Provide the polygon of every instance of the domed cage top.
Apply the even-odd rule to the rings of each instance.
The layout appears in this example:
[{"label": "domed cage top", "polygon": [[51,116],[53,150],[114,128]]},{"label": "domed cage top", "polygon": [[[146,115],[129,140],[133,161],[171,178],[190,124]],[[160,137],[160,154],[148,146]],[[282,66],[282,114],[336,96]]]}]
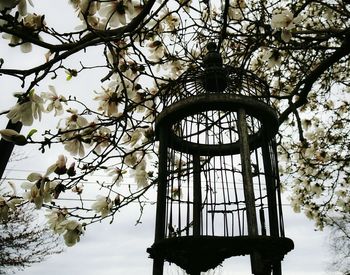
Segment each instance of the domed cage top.
[{"label": "domed cage top", "polygon": [[161,274],[163,260],[176,263],[190,274],[196,274],[215,267],[228,257],[242,255],[250,255],[253,274],[270,274],[272,269],[275,274],[280,274],[280,262],[285,254],[293,248],[293,242],[284,236],[284,231],[280,193],[280,186],[274,137],[278,130],[278,122],[276,113],[269,103],[269,92],[267,83],[248,71],[227,66],[218,66],[214,64],[203,69],[192,69],[160,91],[163,109],[156,119],[156,131],[159,142],[159,166],[157,208],[155,242],[148,251],[155,262],[153,274]]}]

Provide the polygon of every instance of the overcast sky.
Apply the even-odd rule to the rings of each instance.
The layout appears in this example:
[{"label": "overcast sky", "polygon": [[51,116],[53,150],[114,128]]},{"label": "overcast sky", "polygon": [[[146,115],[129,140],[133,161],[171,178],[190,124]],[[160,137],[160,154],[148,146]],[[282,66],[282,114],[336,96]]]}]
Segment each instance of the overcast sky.
[{"label": "overcast sky", "polygon": [[[107,222],[91,226],[77,245],[71,248],[66,248],[65,252],[51,257],[47,260],[17,273],[19,275],[71,275],[75,274],[94,275],[108,275],[125,274],[132,275],[151,274],[152,260],[147,257],[146,249],[153,244],[153,233],[155,211],[153,206],[149,205],[146,209],[142,221],[142,225],[134,226],[139,214],[137,207],[131,207],[119,214],[111,225]],[[295,249],[286,256],[282,265],[284,275],[314,275],[331,274],[326,268],[329,259],[328,248],[326,243],[327,232],[314,232],[313,223],[309,221],[301,214],[294,214],[288,207],[284,207],[286,236],[292,238],[295,244]],[[23,178],[28,173],[20,170],[41,171],[56,160],[58,153],[46,154],[45,158],[34,148],[26,148],[26,153],[28,157],[27,161],[12,163],[7,176]],[[10,95],[20,89],[18,81],[7,77],[0,77],[1,97],[0,110],[3,110],[14,104],[16,100]],[[238,257],[224,262],[223,267],[214,274],[233,275],[250,274],[249,258]],[[36,58],[43,58],[42,53],[37,52],[37,56],[31,54],[24,58],[18,51],[4,47],[4,42],[0,41],[0,54],[6,61],[11,60],[12,65],[24,64],[28,66],[35,63]],[[95,75],[91,78],[84,75],[68,83],[62,80],[58,88],[58,92],[62,90],[78,92],[82,93],[87,87],[91,90],[100,86],[100,82],[87,83],[88,79],[96,80],[101,79]],[[67,12],[64,6],[68,1],[64,1],[55,1],[55,9],[50,8],[51,13],[61,10],[65,15],[65,20],[58,19],[63,29],[74,12]],[[45,5],[52,5],[52,1],[41,1],[42,9],[37,1],[33,1],[36,6],[43,10],[48,10]],[[179,274],[173,264],[170,269],[166,263],[166,274]],[[50,119],[44,119],[40,125],[47,125],[52,128],[56,127]],[[45,20],[49,22],[59,18],[47,16]],[[7,120],[1,119],[0,126],[5,127]],[[24,133],[28,133],[28,128],[24,128]]]}]

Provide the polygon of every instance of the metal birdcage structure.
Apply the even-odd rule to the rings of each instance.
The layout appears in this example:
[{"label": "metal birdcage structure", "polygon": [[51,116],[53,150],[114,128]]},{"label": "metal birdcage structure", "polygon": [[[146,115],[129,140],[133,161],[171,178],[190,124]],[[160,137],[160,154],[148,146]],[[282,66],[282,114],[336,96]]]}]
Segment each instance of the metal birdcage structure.
[{"label": "metal birdcage structure", "polygon": [[224,65],[215,45],[210,43],[202,67],[189,70],[178,79],[160,91],[163,108],[156,120],[156,132],[159,143],[159,166],[155,239],[154,243],[148,250],[150,257],[154,259],[153,275],[162,275],[164,261],[174,263],[192,275],[198,275],[221,264],[225,259],[233,256],[250,255],[252,275],[281,274],[281,262],[285,254],[293,249],[293,241],[285,237],[282,210],[275,139],[278,129],[278,117],[270,102],[268,84],[249,71]]}]

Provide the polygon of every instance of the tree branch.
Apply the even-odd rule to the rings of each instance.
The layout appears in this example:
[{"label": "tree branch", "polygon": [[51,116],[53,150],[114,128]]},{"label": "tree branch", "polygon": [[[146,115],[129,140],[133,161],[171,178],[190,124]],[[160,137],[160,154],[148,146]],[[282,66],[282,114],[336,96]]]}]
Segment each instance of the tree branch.
[{"label": "tree branch", "polygon": [[350,54],[350,30],[348,30],[344,40],[341,46],[330,56],[322,62],[312,71],[305,78],[293,91],[298,91],[300,88],[300,93],[294,93],[300,97],[296,102],[290,104],[288,108],[282,112],[279,118],[279,125],[281,125],[288,117],[295,110],[300,107],[307,103],[307,97],[312,88],[313,85],[323,73],[336,63],[342,58]]}]

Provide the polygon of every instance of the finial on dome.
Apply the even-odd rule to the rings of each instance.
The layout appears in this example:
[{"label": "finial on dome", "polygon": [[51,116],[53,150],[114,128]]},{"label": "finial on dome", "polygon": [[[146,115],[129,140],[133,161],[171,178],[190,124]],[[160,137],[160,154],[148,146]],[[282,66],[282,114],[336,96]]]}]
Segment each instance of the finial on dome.
[{"label": "finial on dome", "polygon": [[206,55],[203,59],[203,64],[204,68],[222,67],[223,63],[222,58],[219,52],[218,51],[217,46],[215,42],[209,42],[206,47],[208,49],[208,53]]}]

